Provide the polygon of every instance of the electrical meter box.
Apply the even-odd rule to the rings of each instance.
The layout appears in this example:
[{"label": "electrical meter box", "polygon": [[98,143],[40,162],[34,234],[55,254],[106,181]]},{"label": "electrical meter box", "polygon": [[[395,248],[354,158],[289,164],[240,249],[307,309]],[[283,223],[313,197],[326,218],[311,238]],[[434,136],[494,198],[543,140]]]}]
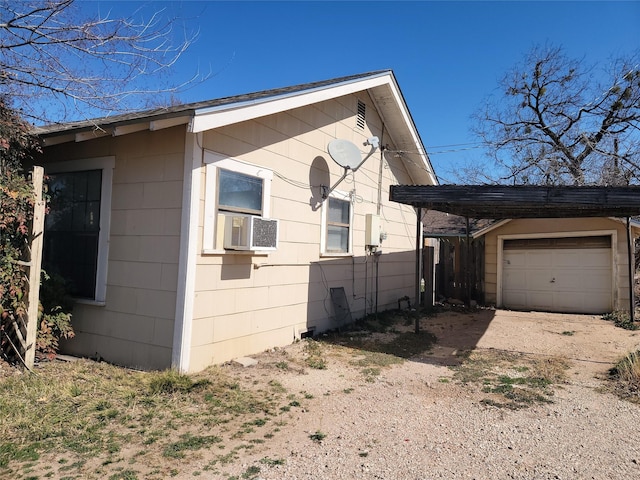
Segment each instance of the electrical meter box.
[{"label": "electrical meter box", "polygon": [[366,214],[365,223],[365,245],[368,246],[376,246],[376,247],[380,245],[381,230],[380,216],[373,214]]}]

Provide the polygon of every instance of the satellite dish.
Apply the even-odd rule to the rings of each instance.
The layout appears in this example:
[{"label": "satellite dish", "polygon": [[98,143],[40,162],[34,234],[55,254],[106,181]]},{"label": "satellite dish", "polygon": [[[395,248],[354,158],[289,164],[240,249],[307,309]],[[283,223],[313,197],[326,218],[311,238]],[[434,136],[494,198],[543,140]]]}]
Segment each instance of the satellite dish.
[{"label": "satellite dish", "polygon": [[328,145],[328,152],[334,161],[343,168],[354,170],[362,163],[362,158],[361,153],[357,146],[348,140],[338,139],[334,139]]}]

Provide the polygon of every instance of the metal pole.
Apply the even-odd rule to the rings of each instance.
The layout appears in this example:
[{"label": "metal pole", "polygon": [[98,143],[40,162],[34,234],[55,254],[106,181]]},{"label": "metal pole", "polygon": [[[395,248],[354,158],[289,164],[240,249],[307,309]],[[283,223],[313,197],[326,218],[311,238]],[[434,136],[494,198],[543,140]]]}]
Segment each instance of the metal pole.
[{"label": "metal pole", "polygon": [[627,234],[628,256],[628,264],[629,286],[629,317],[632,324],[635,320],[635,307],[634,288],[635,284],[634,277],[635,259],[634,255],[632,251],[632,245],[631,224],[630,217],[627,217]]},{"label": "metal pole", "polygon": [[465,217],[466,223],[466,248],[465,271],[466,295],[466,299],[465,304],[467,307],[471,307],[471,269],[470,265],[471,261],[471,252],[470,231],[469,216]]},{"label": "metal pole", "polygon": [[422,231],[421,226],[422,208],[418,206],[417,211],[416,234],[416,250],[415,254],[416,258],[415,263],[415,305],[416,309],[415,326],[415,333],[419,333],[420,331],[418,310],[420,302],[421,259],[421,255]]}]

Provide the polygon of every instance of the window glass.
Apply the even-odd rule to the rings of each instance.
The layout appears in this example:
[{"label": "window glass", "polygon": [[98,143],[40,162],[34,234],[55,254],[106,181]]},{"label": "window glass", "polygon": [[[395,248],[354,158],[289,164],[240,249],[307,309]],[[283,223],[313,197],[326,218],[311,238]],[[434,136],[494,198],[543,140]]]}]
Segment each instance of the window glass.
[{"label": "window glass", "polygon": [[349,253],[349,248],[350,211],[351,206],[351,202],[330,197],[328,201],[326,241],[326,251],[332,253]]},{"label": "window glass", "polygon": [[218,203],[220,209],[240,212],[261,214],[262,210],[263,186],[263,180],[260,178],[224,169],[219,169],[219,176]]},{"label": "window glass", "polygon": [[62,173],[49,176],[50,213],[46,216],[43,259],[44,269],[50,274],[59,274],[66,280],[71,294],[77,297],[93,299],[95,295],[100,225],[100,204],[102,177],[102,170],[94,170],[68,173]]},{"label": "window glass", "polygon": [[329,197],[328,222],[334,223],[349,224],[349,220],[350,202]]}]

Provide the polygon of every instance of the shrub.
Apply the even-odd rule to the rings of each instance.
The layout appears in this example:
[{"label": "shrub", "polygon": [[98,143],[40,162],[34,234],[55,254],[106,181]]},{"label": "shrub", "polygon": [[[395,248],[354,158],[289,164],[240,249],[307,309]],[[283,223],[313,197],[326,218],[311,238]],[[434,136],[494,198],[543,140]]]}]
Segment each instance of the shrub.
[{"label": "shrub", "polygon": [[629,353],[619,361],[616,364],[610,371],[610,375],[618,381],[627,389],[635,391],[640,390],[640,350]]},{"label": "shrub", "polygon": [[0,351],[6,357],[12,359],[18,352],[14,352],[15,339],[14,324],[22,328],[21,324],[26,312],[25,294],[27,289],[27,279],[25,270],[21,263],[29,260],[28,251],[30,226],[35,198],[32,185],[23,170],[23,165],[31,160],[32,156],[37,150],[37,143],[28,133],[29,127],[16,112],[7,106],[6,99],[0,95],[0,334]]},{"label": "shrub", "polygon": [[73,305],[73,299],[68,293],[64,279],[58,275],[49,276],[46,272],[42,271],[39,312],[38,318],[39,326],[36,343],[37,352],[51,358],[58,352],[60,339],[68,339],[73,338],[75,334],[71,322],[71,312]]},{"label": "shrub", "polygon": [[628,312],[624,311],[616,311],[602,315],[602,319],[614,322],[614,325],[621,328],[629,330],[636,330],[640,328],[636,323],[632,322]]}]

